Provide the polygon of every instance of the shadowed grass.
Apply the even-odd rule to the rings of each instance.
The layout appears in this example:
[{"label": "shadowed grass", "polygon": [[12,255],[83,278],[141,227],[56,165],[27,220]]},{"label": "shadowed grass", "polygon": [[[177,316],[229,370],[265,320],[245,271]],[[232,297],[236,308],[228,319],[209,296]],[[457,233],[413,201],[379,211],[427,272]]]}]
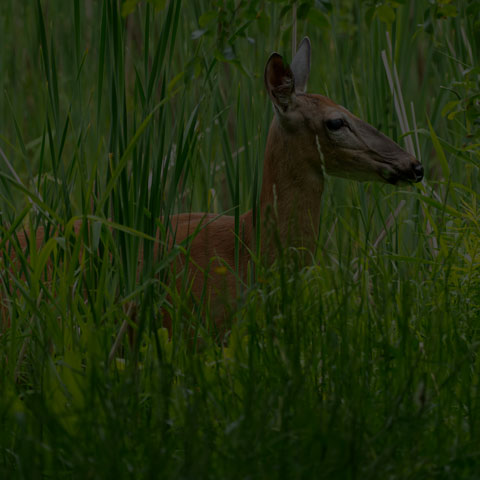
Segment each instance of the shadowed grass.
[{"label": "shadowed grass", "polygon": [[[200,210],[237,216],[258,203],[264,147],[272,112],[263,88],[263,67],[272,50],[291,56],[291,3],[238,2],[235,7],[207,2],[136,2],[39,0],[18,7],[9,0],[0,5],[0,28],[6,43],[0,62],[0,212],[0,297],[9,326],[0,334],[0,476],[7,478],[359,478],[475,478],[479,463],[480,229],[479,225],[478,24],[474,1],[460,6],[422,1],[393,8],[388,3],[324,2],[298,9],[298,37],[309,34],[314,49],[309,91],[327,94],[401,143],[409,136],[426,169],[426,182],[406,189],[327,178],[317,256],[312,266],[304,267],[299,252],[282,252],[275,266],[265,270],[260,261],[229,321],[233,324],[224,346],[216,343],[213,325],[188,298],[188,282],[176,293],[167,274],[175,257],[187,244],[170,253],[164,246],[171,213]],[[163,327],[161,309],[169,310],[174,325],[171,339]],[[45,243],[37,247],[33,233],[40,227],[46,230]],[[23,232],[31,239],[26,253],[17,246]],[[122,325],[137,331],[134,343],[122,334]],[[386,72],[394,76],[394,65],[399,75],[393,94]],[[138,251],[142,247],[145,267],[137,276]],[[154,262],[154,242],[160,245],[160,258]],[[75,235],[74,220],[85,220]]]}]

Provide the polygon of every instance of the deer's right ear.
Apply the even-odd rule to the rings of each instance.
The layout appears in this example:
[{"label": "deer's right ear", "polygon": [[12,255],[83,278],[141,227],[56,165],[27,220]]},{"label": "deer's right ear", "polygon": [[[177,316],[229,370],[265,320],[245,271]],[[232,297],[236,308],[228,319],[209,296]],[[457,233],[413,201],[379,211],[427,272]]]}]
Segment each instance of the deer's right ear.
[{"label": "deer's right ear", "polygon": [[291,64],[291,69],[293,72],[295,80],[295,85],[296,91],[304,93],[306,90],[306,86],[308,79],[310,71],[310,65],[311,45],[310,41],[308,37],[304,37],[304,38],[300,44],[294,57]]},{"label": "deer's right ear", "polygon": [[284,61],[282,56],[273,52],[266,64],[264,78],[267,91],[274,105],[279,108],[284,112],[287,110],[291,98],[295,91],[295,80],[291,69]]}]

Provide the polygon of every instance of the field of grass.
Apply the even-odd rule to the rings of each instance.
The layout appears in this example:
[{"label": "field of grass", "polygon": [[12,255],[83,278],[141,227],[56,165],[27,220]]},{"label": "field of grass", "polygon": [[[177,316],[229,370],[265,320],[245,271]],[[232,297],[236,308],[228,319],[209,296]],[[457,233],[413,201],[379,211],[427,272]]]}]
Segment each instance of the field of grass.
[{"label": "field of grass", "polygon": [[[229,321],[232,328],[224,345],[217,341],[199,306],[191,303],[186,292],[174,293],[168,279],[169,266],[180,249],[164,252],[161,263],[152,263],[153,235],[171,213],[194,211],[239,214],[258,205],[265,142],[273,112],[263,84],[263,68],[272,50],[291,58],[293,12],[290,1],[96,0],[1,0],[0,7],[0,313],[3,317],[0,338],[0,478],[154,478],[329,479],[480,478],[480,4],[476,1],[313,1],[297,2],[297,38],[311,37],[312,67],[308,91],[327,95],[414,152],[426,169],[423,183],[403,188],[327,177],[315,263],[305,268],[287,251],[271,269],[259,264]],[[43,247],[20,252],[17,235],[44,227],[48,233]],[[136,341],[120,336],[121,326],[135,310]],[[172,312],[172,337],[162,326],[161,309]],[[137,254],[143,245],[146,268],[137,276]],[[83,218],[90,226],[73,235],[73,221]]]}]

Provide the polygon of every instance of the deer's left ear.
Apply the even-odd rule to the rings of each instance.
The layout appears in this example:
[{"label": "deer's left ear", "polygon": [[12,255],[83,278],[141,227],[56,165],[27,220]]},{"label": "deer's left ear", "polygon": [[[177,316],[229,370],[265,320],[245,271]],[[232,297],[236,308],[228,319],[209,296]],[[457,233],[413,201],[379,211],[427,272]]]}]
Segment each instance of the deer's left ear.
[{"label": "deer's left ear", "polygon": [[308,37],[304,37],[298,48],[296,53],[291,64],[291,69],[294,75],[295,81],[295,91],[303,93],[306,91],[306,87],[310,71],[310,65],[311,45],[310,41]]},{"label": "deer's left ear", "polygon": [[290,68],[284,61],[282,56],[277,53],[272,53],[266,64],[264,78],[267,91],[274,105],[285,112],[287,109],[291,98],[295,91],[295,80],[293,72]]}]

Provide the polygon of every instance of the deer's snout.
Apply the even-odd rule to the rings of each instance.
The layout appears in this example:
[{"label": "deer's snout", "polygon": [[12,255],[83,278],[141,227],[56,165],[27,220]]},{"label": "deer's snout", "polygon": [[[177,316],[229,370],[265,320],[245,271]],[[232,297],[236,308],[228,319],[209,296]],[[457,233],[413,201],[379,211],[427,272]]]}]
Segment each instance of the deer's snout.
[{"label": "deer's snout", "polygon": [[403,151],[402,152],[401,161],[397,161],[397,165],[392,165],[393,169],[391,170],[383,177],[387,182],[395,185],[400,183],[418,183],[424,178],[424,169],[421,163],[413,156]]},{"label": "deer's snout", "polygon": [[424,169],[421,163],[419,163],[412,155],[412,163],[409,169],[406,173],[406,179],[408,182],[417,183],[421,181],[423,179],[424,175]]},{"label": "deer's snout", "polygon": [[418,183],[419,182],[423,179],[424,175],[424,170],[423,166],[419,163],[418,162],[415,166],[414,164],[413,171],[415,176],[414,183]]}]

